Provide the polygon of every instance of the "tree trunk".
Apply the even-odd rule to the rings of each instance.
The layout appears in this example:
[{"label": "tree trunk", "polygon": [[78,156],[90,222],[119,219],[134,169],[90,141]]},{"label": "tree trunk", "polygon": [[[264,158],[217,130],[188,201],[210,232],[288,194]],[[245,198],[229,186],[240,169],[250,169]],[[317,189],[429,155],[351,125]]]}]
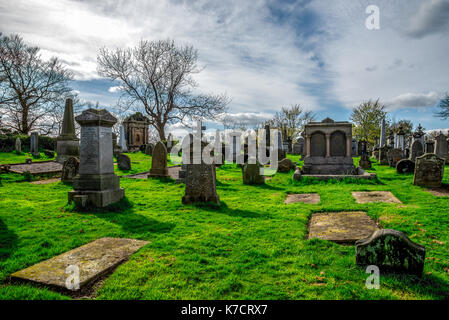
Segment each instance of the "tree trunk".
[{"label": "tree trunk", "polygon": [[163,124],[159,123],[158,123],[156,127],[157,132],[158,131],[160,138],[161,142],[162,141],[166,140],[165,135],[165,129]]}]

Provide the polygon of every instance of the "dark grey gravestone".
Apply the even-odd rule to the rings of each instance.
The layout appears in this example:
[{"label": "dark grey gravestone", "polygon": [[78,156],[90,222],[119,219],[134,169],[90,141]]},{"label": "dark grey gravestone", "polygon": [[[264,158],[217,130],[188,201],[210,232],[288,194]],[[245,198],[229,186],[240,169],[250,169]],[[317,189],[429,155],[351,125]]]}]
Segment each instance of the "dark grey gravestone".
[{"label": "dark grey gravestone", "polygon": [[331,157],[342,157],[346,156],[346,138],[344,133],[339,131],[335,131],[337,132],[332,133],[330,139],[330,153]]},{"label": "dark grey gravestone", "polygon": [[152,159],[152,166],[150,172],[149,177],[168,177],[167,160],[167,150],[165,146],[165,144],[160,141],[155,145],[153,152]]},{"label": "dark grey gravestone", "polygon": [[448,157],[447,137],[444,134],[440,133],[439,135],[435,137],[435,153],[436,155],[445,159],[449,158]]},{"label": "dark grey gravestone", "polygon": [[48,158],[54,158],[55,154],[54,151],[46,149],[45,148],[44,153]]},{"label": "dark grey gravestone", "polygon": [[62,172],[61,177],[61,181],[66,182],[73,182],[73,180],[79,172],[79,167],[80,163],[77,157],[69,157],[63,164]]},{"label": "dark grey gravestone", "polygon": [[219,204],[219,197],[216,191],[216,179],[215,166],[207,164],[187,164],[185,167],[185,194],[182,199],[182,204],[189,204],[199,202],[211,202]]},{"label": "dark grey gravestone", "polygon": [[388,159],[387,154],[388,152],[391,148],[388,146],[384,146],[379,148],[379,161],[380,165],[388,165]]},{"label": "dark grey gravestone", "polygon": [[74,190],[69,192],[68,197],[69,203],[73,201],[79,206],[92,205],[96,207],[104,207],[121,200],[124,196],[124,189],[120,187],[119,177],[114,174],[112,138],[112,126],[118,121],[109,112],[103,109],[88,109],[74,119],[81,125],[80,166],[79,174],[74,180]]},{"label": "dark grey gravestone", "polygon": [[317,133],[313,133],[310,140],[311,140],[310,145],[310,152],[312,157],[325,157],[326,155],[326,139],[324,134],[319,132],[315,132]]},{"label": "dark grey gravestone", "polygon": [[421,141],[420,140],[416,140],[412,143],[411,147],[411,151],[410,160],[415,161],[417,157],[419,157],[423,155],[424,153],[424,147]]},{"label": "dark grey gravestone", "polygon": [[414,173],[415,166],[415,162],[412,161],[408,159],[403,159],[399,161],[398,162],[396,165],[396,169],[397,173],[401,174],[408,173]]},{"label": "dark grey gravestone", "polygon": [[426,153],[434,153],[434,148],[435,142],[433,141],[426,141],[425,152]]},{"label": "dark grey gravestone", "polygon": [[441,185],[444,172],[444,166],[445,160],[432,153],[428,153],[416,159],[413,184],[415,185],[427,187],[440,187]]},{"label": "dark grey gravestone", "polygon": [[371,265],[378,266],[381,272],[392,272],[410,274],[421,275],[423,270],[425,259],[425,247],[424,247],[413,242],[402,232],[390,229],[383,229],[374,232],[369,238],[359,240],[355,243],[356,249],[356,261],[357,265],[364,267]]},{"label": "dark grey gravestone", "polygon": [[30,138],[30,153],[36,156],[38,156],[40,155],[38,145],[38,139],[39,135],[38,132],[32,132]]},{"label": "dark grey gravestone", "polygon": [[300,168],[297,168],[294,173],[292,177],[292,179],[297,181],[301,181],[302,178],[302,174]]},{"label": "dark grey gravestone", "polygon": [[117,165],[120,170],[131,170],[131,163],[130,159],[127,155],[120,153],[116,156],[117,161]]},{"label": "dark grey gravestone", "polygon": [[261,174],[259,169],[263,167],[258,163],[253,164],[247,163],[245,163],[242,168],[242,172],[243,182],[245,184],[264,184],[265,182],[265,177]]},{"label": "dark grey gravestone", "polygon": [[153,145],[151,144],[147,144],[145,145],[145,149],[144,153],[147,155],[152,155],[153,149]]},{"label": "dark grey gravestone", "polygon": [[372,167],[370,159],[368,155],[366,154],[364,155],[362,155],[360,160],[359,162],[359,166],[363,169],[370,169]]},{"label": "dark grey gravestone", "polygon": [[396,148],[389,150],[387,153],[388,162],[390,167],[396,167],[397,162],[405,158],[405,156],[402,150],[397,148]]}]

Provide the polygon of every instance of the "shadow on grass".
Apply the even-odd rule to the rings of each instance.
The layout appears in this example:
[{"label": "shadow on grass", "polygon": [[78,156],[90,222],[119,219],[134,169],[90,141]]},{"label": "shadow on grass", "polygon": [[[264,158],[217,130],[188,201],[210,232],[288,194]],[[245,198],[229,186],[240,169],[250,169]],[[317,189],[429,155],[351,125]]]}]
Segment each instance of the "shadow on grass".
[{"label": "shadow on grass", "polygon": [[6,260],[16,248],[18,239],[17,235],[12,231],[8,229],[6,224],[0,218],[0,261]]},{"label": "shadow on grass", "polygon": [[93,207],[77,208],[73,205],[66,209],[69,211],[76,212],[83,214],[91,214],[98,218],[100,218],[112,223],[120,225],[123,230],[132,234],[139,234],[147,232],[160,233],[165,233],[170,232],[176,224],[163,222],[150,218],[140,214],[136,214],[133,208],[133,204],[125,197],[119,202],[112,204],[105,208],[97,208]]},{"label": "shadow on grass", "polygon": [[231,216],[247,218],[267,218],[270,216],[265,213],[259,213],[254,211],[238,209],[233,209],[229,208],[225,202],[220,201],[220,205],[211,202],[205,203],[196,203],[192,205],[195,207],[207,211],[215,212]]}]

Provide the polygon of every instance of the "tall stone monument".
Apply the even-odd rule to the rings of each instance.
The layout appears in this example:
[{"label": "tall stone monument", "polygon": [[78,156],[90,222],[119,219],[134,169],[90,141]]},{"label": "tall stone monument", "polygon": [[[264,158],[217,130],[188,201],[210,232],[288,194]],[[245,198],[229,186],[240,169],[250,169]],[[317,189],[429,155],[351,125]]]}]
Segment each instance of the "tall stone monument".
[{"label": "tall stone monument", "polygon": [[79,140],[76,136],[75,132],[75,128],[73,108],[73,103],[72,99],[66,99],[64,114],[61,133],[57,138],[57,146],[56,150],[57,154],[56,161],[62,164],[71,157],[79,157]]},{"label": "tall stone monument", "polygon": [[38,139],[39,141],[39,136],[38,132],[32,132],[30,136],[30,153],[34,156],[40,156],[39,148],[39,144]]},{"label": "tall stone monument", "polygon": [[120,128],[119,146],[121,148],[121,152],[128,152],[128,150],[127,146],[125,133],[123,125],[121,125]]},{"label": "tall stone monument", "polygon": [[386,145],[386,125],[385,118],[383,118],[382,121],[381,128],[380,139],[379,146],[380,148]]},{"label": "tall stone monument", "polygon": [[167,162],[167,150],[163,142],[159,141],[155,146],[152,155],[152,166],[150,170],[150,173],[148,177],[167,177],[168,175]]},{"label": "tall stone monument", "polygon": [[149,119],[139,112],[138,112],[124,119],[123,123],[126,139],[128,150],[133,151],[138,151],[141,145],[146,145],[149,141],[149,133],[148,133],[150,121]]},{"label": "tall stone monument", "polygon": [[112,126],[118,121],[109,112],[103,109],[88,109],[75,118],[81,127],[80,163],[79,174],[74,180],[74,190],[69,192],[68,197],[69,203],[73,201],[79,206],[92,205],[96,207],[104,207],[120,200],[124,197],[124,189],[120,188],[119,177],[114,172],[112,142]]}]

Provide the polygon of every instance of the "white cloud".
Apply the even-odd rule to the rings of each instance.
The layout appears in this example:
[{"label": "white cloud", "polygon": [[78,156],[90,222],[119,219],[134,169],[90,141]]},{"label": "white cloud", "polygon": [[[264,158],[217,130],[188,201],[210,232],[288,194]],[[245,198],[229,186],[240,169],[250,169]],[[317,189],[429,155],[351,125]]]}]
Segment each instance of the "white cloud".
[{"label": "white cloud", "polygon": [[431,0],[429,1],[424,1],[416,15],[412,16],[409,23],[408,29],[406,30],[408,35],[412,37],[420,38],[426,36],[430,34],[447,30],[447,26],[449,26],[449,1],[445,0]]},{"label": "white cloud", "polygon": [[432,107],[436,105],[440,99],[440,96],[435,92],[431,92],[427,93],[408,93],[402,94],[386,102],[387,106],[394,109],[401,108],[405,108],[428,107]]},{"label": "white cloud", "polygon": [[108,91],[108,92],[113,93],[119,92],[119,91],[123,90],[123,87],[121,86],[113,86],[109,88]]}]

